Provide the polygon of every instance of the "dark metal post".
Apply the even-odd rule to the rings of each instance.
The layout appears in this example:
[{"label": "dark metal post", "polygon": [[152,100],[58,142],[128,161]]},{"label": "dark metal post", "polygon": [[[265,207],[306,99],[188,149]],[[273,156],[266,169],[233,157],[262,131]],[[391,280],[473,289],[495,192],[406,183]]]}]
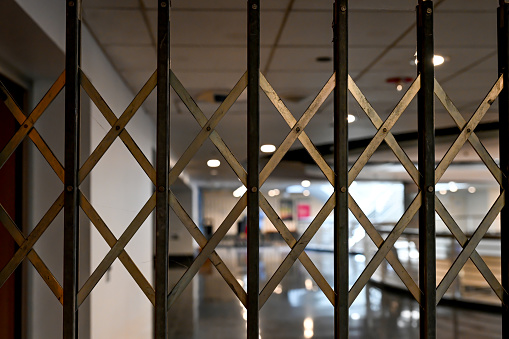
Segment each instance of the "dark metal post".
[{"label": "dark metal post", "polygon": [[155,276],[155,339],[166,339],[168,335],[168,324],[167,317],[168,307],[167,303],[168,289],[168,266],[169,244],[169,155],[170,114],[169,105],[169,92],[170,88],[169,81],[170,37],[170,24],[169,20],[170,10],[170,0],[158,0],[157,75],[157,118],[156,163],[156,243]]},{"label": "dark metal post", "polygon": [[[498,9],[498,68],[499,76],[503,74],[503,88],[499,96],[499,149],[500,167],[503,174],[501,191],[507,192],[509,188],[509,86],[509,5],[505,0],[500,0],[500,6]],[[501,261],[502,283],[504,290],[502,308],[502,338],[509,338],[509,250],[509,205],[506,198],[506,202],[501,212]]]},{"label": "dark metal post", "polygon": [[334,6],[334,23],[333,27],[334,45],[334,69],[335,73],[334,106],[334,161],[336,204],[334,211],[334,254],[335,258],[334,273],[334,289],[336,293],[335,306],[335,338],[348,339],[349,302],[348,303],[349,281],[348,214],[348,105],[348,19],[348,0],[336,0]]},{"label": "dark metal post", "polygon": [[79,209],[78,188],[80,125],[80,86],[79,73],[81,46],[81,22],[80,18],[81,8],[81,0],[66,1],[66,73],[65,96],[65,154],[64,201],[64,280],[63,303],[63,339],[78,339],[78,308],[77,304],[79,249]]},{"label": "dark metal post", "polygon": [[260,61],[260,0],[249,0],[247,9],[248,15],[248,24],[247,33],[248,37],[247,54],[248,71],[247,132],[248,142],[247,157],[247,218],[248,222],[247,247],[247,294],[248,298],[247,319],[247,339],[259,339],[259,198],[258,194],[259,186],[259,83]]},{"label": "dark metal post", "polygon": [[420,173],[420,191],[422,195],[422,203],[419,213],[419,285],[423,294],[421,301],[420,324],[420,338],[436,338],[436,257],[435,250],[436,246],[435,239],[435,150],[434,111],[434,66],[433,62],[434,52],[433,23],[433,2],[420,0],[417,9],[417,50],[418,72],[421,76],[421,86],[418,96],[418,165]]}]

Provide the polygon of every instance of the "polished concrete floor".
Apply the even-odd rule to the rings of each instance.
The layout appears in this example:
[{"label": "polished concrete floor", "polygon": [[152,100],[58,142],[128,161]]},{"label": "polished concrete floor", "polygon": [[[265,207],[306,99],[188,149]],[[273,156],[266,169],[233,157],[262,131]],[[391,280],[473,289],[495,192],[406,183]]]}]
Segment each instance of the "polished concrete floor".
[{"label": "polished concrete floor", "polygon": [[[170,339],[230,339],[246,338],[246,311],[211,264],[207,263],[169,312]],[[333,338],[333,308],[328,300],[319,289],[301,264],[297,261],[260,311],[260,338],[267,339]],[[350,308],[349,338],[419,338],[419,305],[405,294],[391,292],[368,284]],[[500,314],[453,307],[439,306],[437,310],[437,338],[467,339],[472,338],[501,338],[501,318]],[[277,246],[260,248],[260,263],[261,285],[262,287],[277,268],[288,252],[287,247]],[[217,252],[240,282],[245,286],[246,280],[246,251],[241,248],[219,248]],[[319,252],[308,252],[311,258],[331,285],[333,277],[333,258],[331,253]],[[352,282],[361,272],[365,265],[351,258],[350,269]],[[170,269],[171,280],[175,283],[185,270],[185,267]]]}]

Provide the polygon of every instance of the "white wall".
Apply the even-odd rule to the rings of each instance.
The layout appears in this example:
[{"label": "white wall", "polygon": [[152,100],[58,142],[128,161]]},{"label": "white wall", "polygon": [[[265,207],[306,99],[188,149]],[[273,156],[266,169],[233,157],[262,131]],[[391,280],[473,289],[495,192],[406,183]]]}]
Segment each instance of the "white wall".
[{"label": "white wall", "polygon": [[[172,210],[170,214],[169,251],[170,256],[192,256],[194,253],[194,247],[198,245],[193,240],[190,234],[176,214]],[[193,190],[190,188],[179,179],[178,179],[171,188],[172,191],[175,195],[180,203],[192,219],[193,203]]]},{"label": "white wall", "polygon": [[[90,199],[97,211],[118,239],[153,193],[153,185],[121,140],[117,139],[99,162],[91,174],[90,181],[91,192]],[[152,319],[153,307],[118,259],[95,288],[91,296],[91,338],[95,339],[120,337],[125,338],[149,338],[152,334]],[[83,46],[82,68],[116,115],[120,115],[134,97],[108,62],[88,31],[83,29]],[[152,248],[153,226],[151,215],[140,228],[126,248],[127,252],[148,280],[152,282],[153,252]],[[143,152],[150,160],[154,147],[155,126],[152,119],[141,110],[134,117],[126,128]],[[111,127],[93,104],[88,116],[91,132],[91,144],[94,149]],[[103,259],[109,248],[99,233],[92,229],[90,251],[92,268],[96,267]]]}]

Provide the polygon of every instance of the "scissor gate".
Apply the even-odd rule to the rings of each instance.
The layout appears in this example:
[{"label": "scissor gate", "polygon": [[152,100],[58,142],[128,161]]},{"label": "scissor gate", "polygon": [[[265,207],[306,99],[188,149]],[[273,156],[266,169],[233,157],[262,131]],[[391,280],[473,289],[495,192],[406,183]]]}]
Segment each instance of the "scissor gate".
[{"label": "scissor gate", "polygon": [[[502,330],[504,338],[509,338],[509,262],[509,210],[505,204],[505,191],[509,184],[509,93],[506,84],[509,80],[509,5],[502,0],[498,9],[498,28],[499,74],[493,76],[493,86],[470,119],[466,121],[434,77],[433,2],[419,0],[417,7],[417,46],[418,76],[386,120],[381,119],[348,73],[348,0],[335,0],[333,7],[334,65],[329,79],[300,119],[295,118],[260,71],[260,0],[247,1],[247,70],[210,119],[206,117],[170,68],[169,17],[171,7],[168,0],[158,0],[157,69],[118,119],[80,68],[80,21],[81,1],[67,1],[66,68],[34,110],[28,114],[21,111],[2,84],[3,100],[21,127],[0,153],[0,167],[5,163],[25,138],[30,138],[63,183],[62,193],[30,234],[24,234],[1,205],[0,220],[20,247],[0,273],[0,287],[24,259],[29,259],[63,306],[63,339],[77,338],[78,309],[114,261],[119,259],[155,308],[155,339],[168,337],[167,319],[172,314],[172,306],[208,258],[247,310],[247,338],[254,339],[259,337],[259,311],[295,262],[299,259],[334,308],[335,338],[348,338],[348,309],[384,259],[389,262],[415,300],[420,304],[420,332],[422,338],[436,338],[436,306],[468,259],[471,259],[501,301],[503,311]],[[247,189],[211,238],[207,240],[171,191],[171,186],[207,138],[211,140]],[[155,191],[120,237],[116,238],[80,189],[80,185],[117,138],[120,138],[155,186]],[[261,187],[298,138],[334,188],[334,192],[299,239],[295,238],[260,191]],[[349,193],[348,188],[384,140],[413,180],[419,192],[390,233],[384,240]],[[474,233],[468,238],[435,194],[435,186],[466,142],[470,143],[500,186],[500,194]],[[169,209],[174,211],[202,249],[173,290],[168,290]],[[214,250],[246,207],[248,216],[247,261],[247,292],[239,283]],[[82,286],[78,286],[78,214],[81,207],[111,248],[100,264]],[[169,101],[170,85],[202,128],[171,171],[169,164],[170,105]],[[259,207],[267,215],[291,250],[274,274],[259,292]],[[259,90],[269,98],[291,129],[263,169],[259,173]],[[236,159],[215,128],[247,86],[247,108],[247,169]],[[112,127],[80,169],[79,165],[80,104],[80,88],[84,89]],[[157,143],[155,168],[148,160],[125,128],[145,99],[157,87]],[[154,288],[131,259],[125,248],[145,220],[156,209],[156,238],[155,283]],[[34,126],[52,101],[65,86],[65,164],[60,163]],[[348,213],[349,209],[379,249],[350,290],[348,284]],[[63,208],[64,212],[64,281],[62,286],[34,250],[34,245]],[[349,90],[378,131],[350,169],[348,163],[347,95]],[[315,147],[305,131],[307,125],[330,94],[334,103],[334,167],[330,167]],[[331,287],[304,250],[330,213],[334,213],[334,283]],[[414,165],[390,131],[416,95],[418,103],[418,168]],[[436,288],[435,227],[435,210],[463,249]],[[419,281],[415,282],[391,249],[411,220],[419,212]],[[460,132],[439,164],[435,167],[434,99],[435,95],[451,116]],[[475,249],[498,214],[501,214],[501,243],[502,282],[498,281]],[[498,97],[499,101],[500,151],[499,167],[474,132],[488,109]]]}]

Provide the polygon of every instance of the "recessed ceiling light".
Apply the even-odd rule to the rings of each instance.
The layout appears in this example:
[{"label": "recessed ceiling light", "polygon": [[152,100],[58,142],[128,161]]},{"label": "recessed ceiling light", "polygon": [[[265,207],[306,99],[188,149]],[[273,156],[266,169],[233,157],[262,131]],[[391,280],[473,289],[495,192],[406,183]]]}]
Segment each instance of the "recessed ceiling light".
[{"label": "recessed ceiling light", "polygon": [[310,187],[311,183],[309,180],[304,180],[301,182],[301,186],[304,187]]},{"label": "recessed ceiling light", "polygon": [[269,190],[268,193],[269,197],[279,196],[278,195],[280,194],[280,190],[278,189],[272,189],[274,190]]},{"label": "recessed ceiling light", "polygon": [[[433,62],[434,66],[438,66],[443,64],[446,60],[447,59],[443,56],[435,54],[433,58]],[[411,61],[411,64],[416,65],[417,65],[418,62],[417,57],[417,52],[414,54],[415,58],[415,59]]]},{"label": "recessed ceiling light", "polygon": [[443,64],[445,62],[445,58],[443,56],[439,55],[434,55],[433,62],[434,66],[438,66]]},{"label": "recessed ceiling light", "polygon": [[353,115],[352,114],[348,114],[348,115],[347,119],[348,123],[353,123],[356,119],[357,118]]},{"label": "recessed ceiling light", "polygon": [[273,153],[276,149],[276,147],[274,145],[270,144],[265,144],[261,146],[260,150],[264,153]]},{"label": "recessed ceiling light", "polygon": [[310,195],[310,191],[309,190],[305,190],[301,193],[305,196],[306,196],[306,197]]},{"label": "recessed ceiling light", "polygon": [[449,189],[449,191],[453,192],[453,193],[458,191],[458,187],[456,183],[452,181],[448,183]]},{"label": "recessed ceiling light", "polygon": [[476,188],[474,186],[470,186],[469,188],[468,186],[468,192],[470,193],[474,193],[476,192]]},{"label": "recessed ceiling light", "polygon": [[320,56],[315,59],[317,62],[326,63],[324,62],[329,62],[333,59],[329,56]]},{"label": "recessed ceiling light", "polygon": [[207,166],[211,167],[212,168],[219,167],[220,165],[220,161],[216,159],[211,159],[207,161]]}]

